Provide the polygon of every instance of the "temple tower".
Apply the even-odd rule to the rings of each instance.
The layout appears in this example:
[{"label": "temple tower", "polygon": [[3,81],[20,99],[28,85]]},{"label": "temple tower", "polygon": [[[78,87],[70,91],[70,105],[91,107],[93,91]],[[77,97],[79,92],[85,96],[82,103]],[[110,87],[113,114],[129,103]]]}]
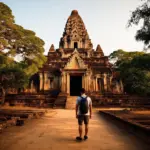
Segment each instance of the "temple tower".
[{"label": "temple tower", "polygon": [[60,40],[59,48],[78,48],[91,49],[93,48],[93,44],[92,44],[86,29],[82,19],[78,13],[78,11],[77,10],[73,10],[67,21],[62,38]]}]

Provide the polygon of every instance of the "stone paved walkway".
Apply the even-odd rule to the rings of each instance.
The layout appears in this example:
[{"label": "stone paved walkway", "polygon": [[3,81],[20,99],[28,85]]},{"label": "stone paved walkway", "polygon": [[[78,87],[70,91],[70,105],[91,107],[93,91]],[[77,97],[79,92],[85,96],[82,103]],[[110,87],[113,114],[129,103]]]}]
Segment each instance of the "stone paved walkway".
[{"label": "stone paved walkway", "polygon": [[32,120],[28,122],[22,127],[12,127],[5,130],[0,136],[0,150],[149,150],[150,146],[130,133],[127,132],[119,128],[113,124],[109,121],[102,117],[96,112],[94,113],[93,118],[90,122],[90,128],[89,139],[88,141],[78,142],[74,141],[77,134],[77,123],[75,118],[75,114],[73,110],[50,110],[44,118]]}]

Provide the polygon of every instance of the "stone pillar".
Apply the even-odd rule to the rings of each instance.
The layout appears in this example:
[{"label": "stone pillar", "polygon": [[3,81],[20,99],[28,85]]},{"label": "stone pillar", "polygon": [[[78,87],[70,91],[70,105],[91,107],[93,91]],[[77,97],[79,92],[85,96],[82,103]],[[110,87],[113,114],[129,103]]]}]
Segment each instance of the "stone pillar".
[{"label": "stone pillar", "polygon": [[87,92],[87,76],[85,74],[85,89]]},{"label": "stone pillar", "polygon": [[104,74],[104,79],[103,77],[104,83],[104,90],[107,91],[107,74]]},{"label": "stone pillar", "polygon": [[89,91],[89,75],[87,73],[87,91]]},{"label": "stone pillar", "polygon": [[90,91],[90,82],[91,84],[90,79],[90,75],[88,75],[88,91]]},{"label": "stone pillar", "polygon": [[62,91],[65,92],[65,83],[64,85],[65,77],[63,72],[62,79]]},{"label": "stone pillar", "polygon": [[39,73],[40,81],[40,91],[44,90],[43,89],[43,73]]},{"label": "stone pillar", "polygon": [[124,91],[123,83],[121,79],[120,81],[121,93],[125,92]]},{"label": "stone pillar", "polygon": [[47,82],[48,90],[50,90],[50,81],[49,74],[47,74],[47,80],[48,84]]},{"label": "stone pillar", "polygon": [[67,90],[67,83],[66,85],[67,81],[67,77],[65,71],[63,75],[63,80],[64,92],[68,91]]},{"label": "stone pillar", "polygon": [[112,92],[112,75],[110,78],[110,88]]},{"label": "stone pillar", "polygon": [[48,77],[48,73],[46,72],[44,72],[44,90],[49,90],[49,86],[48,83],[49,85],[48,79],[49,81]]},{"label": "stone pillar", "polygon": [[92,79],[92,91],[94,91],[94,78],[92,77],[91,81]]},{"label": "stone pillar", "polygon": [[61,74],[61,90],[63,93],[63,74]]},{"label": "stone pillar", "polygon": [[44,73],[44,90],[46,90],[46,79],[47,77],[45,71]]},{"label": "stone pillar", "polygon": [[67,84],[66,82],[67,86],[67,92],[66,90],[67,94],[70,94],[70,76],[68,72],[66,76],[67,78]]},{"label": "stone pillar", "polygon": [[84,83],[84,74],[82,77],[82,87],[85,88]]},{"label": "stone pillar", "polygon": [[97,92],[98,90],[98,82],[97,81],[98,81],[96,76],[96,90]]},{"label": "stone pillar", "polygon": [[94,80],[94,86],[96,92],[96,76]]},{"label": "stone pillar", "polygon": [[95,86],[96,88],[95,83],[95,77],[93,77],[93,91],[96,91]]},{"label": "stone pillar", "polygon": [[111,90],[111,76],[109,74],[107,77],[107,88],[110,93]]}]

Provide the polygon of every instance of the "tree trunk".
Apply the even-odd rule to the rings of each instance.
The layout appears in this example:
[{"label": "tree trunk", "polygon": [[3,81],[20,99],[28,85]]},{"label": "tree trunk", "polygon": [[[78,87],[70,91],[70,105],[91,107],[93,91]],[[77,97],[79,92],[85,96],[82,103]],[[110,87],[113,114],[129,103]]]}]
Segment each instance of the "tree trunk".
[{"label": "tree trunk", "polygon": [[1,91],[2,98],[1,102],[2,106],[5,102],[5,95],[6,93],[4,88],[2,87],[0,87]]}]

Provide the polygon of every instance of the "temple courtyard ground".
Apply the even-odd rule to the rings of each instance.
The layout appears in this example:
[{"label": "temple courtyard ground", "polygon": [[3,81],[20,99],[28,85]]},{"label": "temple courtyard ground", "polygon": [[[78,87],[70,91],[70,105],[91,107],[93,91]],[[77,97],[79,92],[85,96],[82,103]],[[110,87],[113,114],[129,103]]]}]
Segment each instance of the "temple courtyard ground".
[{"label": "temple courtyard ground", "polygon": [[149,143],[146,143],[141,139],[130,133],[124,129],[122,129],[117,126],[109,120],[105,118],[98,113],[98,110],[94,110],[93,117],[90,121],[90,126],[89,139],[86,141],[78,142],[74,139],[78,134],[77,130],[78,128],[74,110],[67,110],[59,109],[53,110],[48,110],[48,113],[43,117],[39,119],[34,119],[26,122],[24,126],[17,127],[17,126],[10,127],[0,134],[0,150],[69,150],[109,150],[149,150],[150,148]]}]

